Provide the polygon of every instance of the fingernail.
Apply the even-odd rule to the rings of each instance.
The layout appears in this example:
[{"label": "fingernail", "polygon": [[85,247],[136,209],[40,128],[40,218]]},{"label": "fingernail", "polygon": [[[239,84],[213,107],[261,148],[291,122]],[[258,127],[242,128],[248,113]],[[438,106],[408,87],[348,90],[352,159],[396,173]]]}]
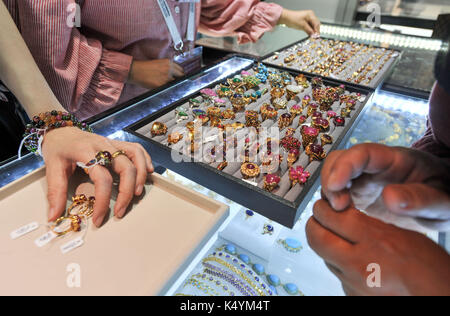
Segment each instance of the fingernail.
[{"label": "fingernail", "polygon": [[126,208],[121,208],[123,209],[120,209],[117,213],[118,218],[123,218],[125,214],[126,210]]},{"label": "fingernail", "polygon": [[350,189],[352,186],[352,181],[349,181],[346,186],[347,189]]},{"label": "fingernail", "polygon": [[49,210],[48,219],[50,222],[51,220],[55,215],[56,211],[56,209],[52,208]]},{"label": "fingernail", "polygon": [[138,185],[138,186],[135,193],[136,193],[137,196],[140,196],[142,194],[143,190],[143,185]]},{"label": "fingernail", "polygon": [[99,216],[94,220],[94,224],[98,227],[99,227],[103,224],[104,218],[104,216]]}]

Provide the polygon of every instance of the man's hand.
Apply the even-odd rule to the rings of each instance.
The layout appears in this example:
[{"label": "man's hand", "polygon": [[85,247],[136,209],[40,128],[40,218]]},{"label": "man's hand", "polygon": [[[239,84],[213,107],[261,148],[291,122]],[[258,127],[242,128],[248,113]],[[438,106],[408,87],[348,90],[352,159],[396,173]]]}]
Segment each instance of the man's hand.
[{"label": "man's hand", "polygon": [[[320,200],[314,205],[313,214],[306,226],[306,232],[309,245],[317,254],[323,258],[329,268],[340,280],[347,295],[450,295],[450,256],[441,248],[422,234],[401,229],[368,216],[353,208],[349,208],[338,213],[324,200]],[[380,269],[380,287],[369,287],[367,281],[373,271],[367,271],[369,264],[377,264]]]},{"label": "man's hand", "polygon": [[174,80],[175,78],[182,77],[184,74],[182,67],[168,59],[160,59],[156,60],[139,61],[134,60],[132,64],[129,76],[129,82],[135,84],[139,85],[145,88],[154,89]]},{"label": "man's hand", "polygon": [[[321,176],[323,194],[335,210],[343,210],[352,205],[373,215],[389,222],[396,222],[397,216],[413,218],[423,226],[440,231],[444,231],[450,229],[450,199],[449,195],[450,167],[440,159],[429,154],[417,150],[398,147],[391,147],[375,144],[363,144],[355,146],[348,150],[336,151],[332,152],[325,161]],[[413,228],[409,224],[407,228]]]},{"label": "man's hand", "polygon": [[280,19],[279,18],[278,24],[284,24],[289,27],[305,31],[309,36],[316,35],[320,35],[320,21],[317,17],[314,12],[310,10],[296,11],[291,10],[283,9]]}]

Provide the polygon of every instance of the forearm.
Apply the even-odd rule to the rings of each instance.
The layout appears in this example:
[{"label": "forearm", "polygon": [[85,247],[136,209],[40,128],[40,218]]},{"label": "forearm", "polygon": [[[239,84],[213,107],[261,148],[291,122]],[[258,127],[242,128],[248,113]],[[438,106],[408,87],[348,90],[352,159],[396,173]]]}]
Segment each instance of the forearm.
[{"label": "forearm", "polygon": [[9,88],[26,110],[30,117],[38,113],[53,110],[64,110],[59,102],[51,90],[42,74],[36,64],[30,52],[17,28],[2,1],[0,1],[0,76],[0,80]]}]

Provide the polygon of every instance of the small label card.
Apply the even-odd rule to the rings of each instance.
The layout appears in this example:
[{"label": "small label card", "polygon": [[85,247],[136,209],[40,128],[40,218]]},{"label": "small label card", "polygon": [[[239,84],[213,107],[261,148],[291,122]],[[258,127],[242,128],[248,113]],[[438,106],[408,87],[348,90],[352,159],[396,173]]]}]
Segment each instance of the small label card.
[{"label": "small label card", "polygon": [[250,180],[244,179],[243,180],[243,181],[250,184],[254,186],[257,186],[259,184],[255,182]]},{"label": "small label card", "polygon": [[10,233],[10,237],[14,240],[31,232],[39,228],[39,224],[37,222],[33,222],[18,229]]},{"label": "small label card", "polygon": [[40,248],[46,245],[55,238],[58,236],[52,231],[49,231],[37,239],[35,241],[36,246]]},{"label": "small label card", "polygon": [[84,243],[83,239],[80,237],[79,237],[65,244],[60,247],[62,253],[65,254],[77,248],[82,246]]}]

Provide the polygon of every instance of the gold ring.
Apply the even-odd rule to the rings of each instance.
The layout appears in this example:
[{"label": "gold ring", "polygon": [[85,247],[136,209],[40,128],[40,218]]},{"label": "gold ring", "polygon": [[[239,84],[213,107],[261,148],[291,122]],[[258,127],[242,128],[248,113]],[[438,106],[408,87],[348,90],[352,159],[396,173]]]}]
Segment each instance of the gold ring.
[{"label": "gold ring", "polygon": [[115,152],[112,154],[112,159],[114,159],[121,155],[122,155],[126,156],[126,152],[122,150],[119,150]]}]

